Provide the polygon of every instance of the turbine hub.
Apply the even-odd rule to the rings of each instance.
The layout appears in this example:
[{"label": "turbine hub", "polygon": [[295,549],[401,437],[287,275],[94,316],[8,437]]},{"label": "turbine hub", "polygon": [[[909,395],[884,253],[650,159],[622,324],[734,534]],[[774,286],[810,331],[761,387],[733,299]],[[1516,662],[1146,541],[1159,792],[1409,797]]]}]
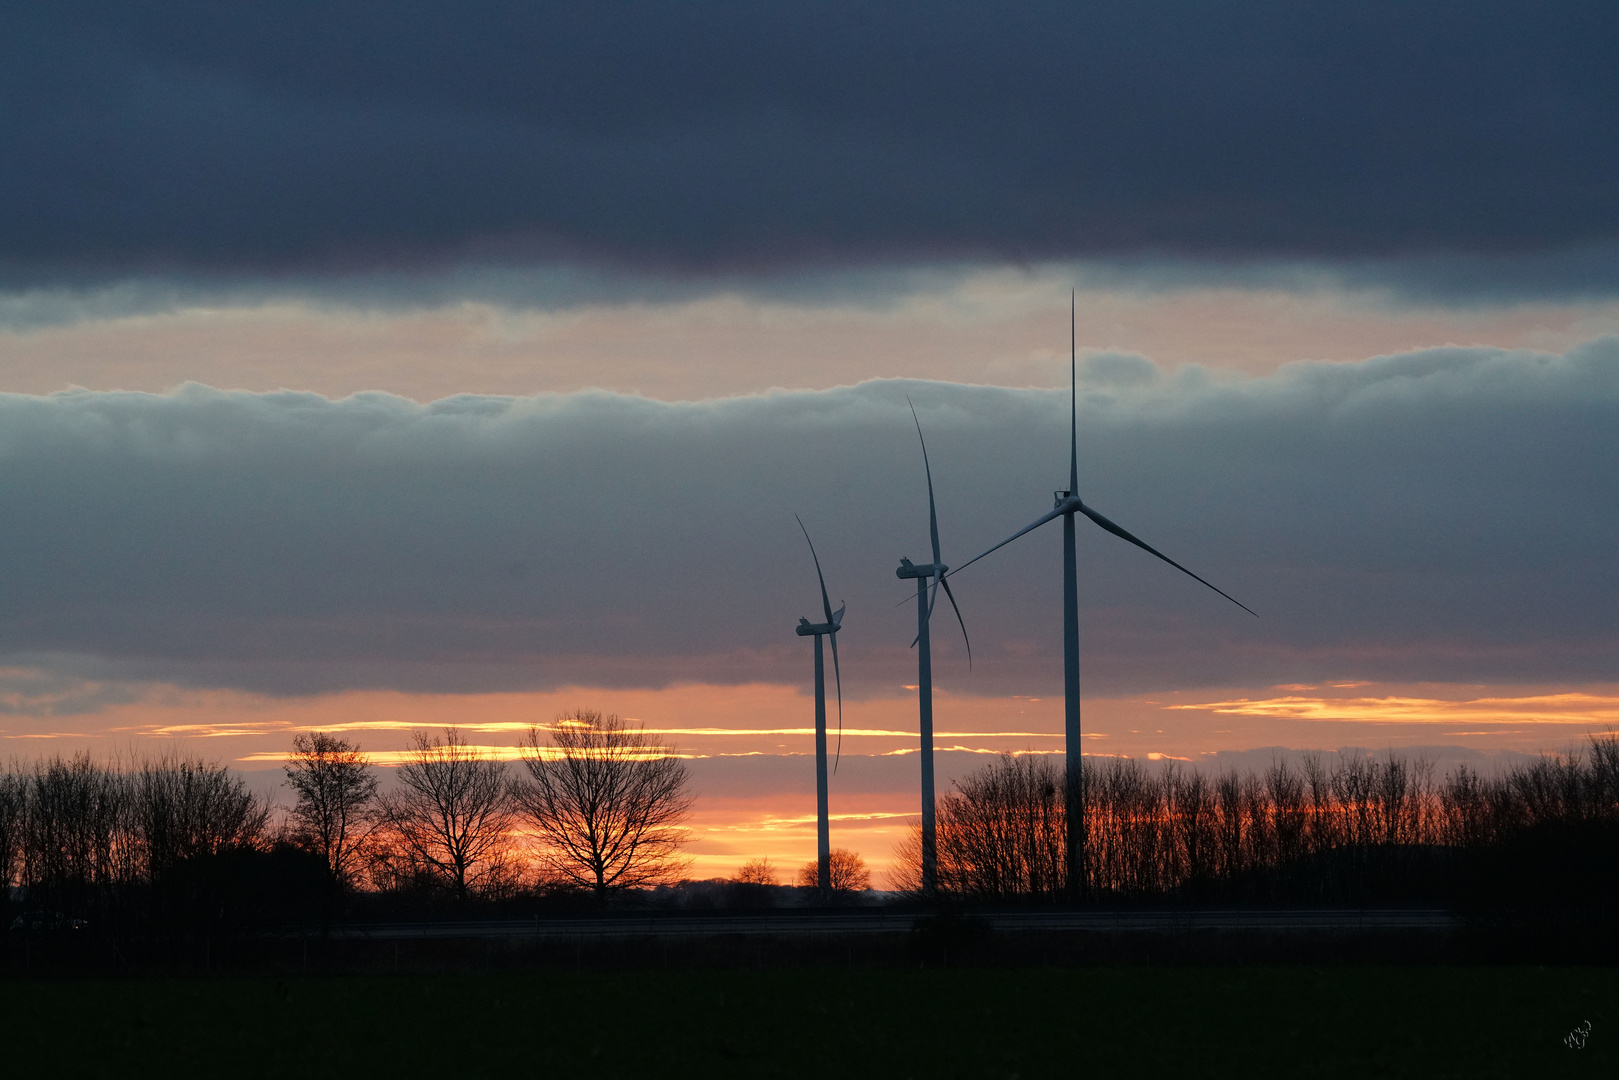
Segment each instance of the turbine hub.
[{"label": "turbine hub", "polygon": [[902,557],[900,566],[896,571],[896,577],[903,579],[926,578],[935,578],[942,577],[950,568],[944,563],[914,564],[907,558]]}]

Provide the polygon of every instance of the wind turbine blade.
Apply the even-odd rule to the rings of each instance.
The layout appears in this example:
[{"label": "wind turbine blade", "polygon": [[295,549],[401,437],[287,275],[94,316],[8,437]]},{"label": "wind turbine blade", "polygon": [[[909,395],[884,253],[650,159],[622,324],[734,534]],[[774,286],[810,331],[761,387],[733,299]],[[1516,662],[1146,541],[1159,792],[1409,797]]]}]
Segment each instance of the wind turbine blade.
[{"label": "wind turbine blade", "polygon": [[955,612],[964,635],[969,663],[969,669],[972,665],[972,660],[970,643],[963,619],[947,580],[940,578],[938,584],[942,586],[951,605]]},{"label": "wind turbine blade", "polygon": [[1076,321],[1077,303],[1077,289],[1071,292],[1071,461],[1069,493],[1074,495],[1078,490],[1077,478],[1077,325]]},{"label": "wind turbine blade", "polygon": [[[837,746],[834,764],[834,775],[841,756],[841,739],[842,717],[841,694],[841,678],[836,633],[828,635],[830,639],[837,692],[838,714],[838,727]],[[842,609],[840,609],[839,616],[841,617]]]},{"label": "wind turbine blade", "polygon": [[1105,530],[1139,547],[1198,581],[1256,617],[1256,613],[1232,597],[1139,539],[1104,516],[1087,506],[1081,505],[1079,510]]},{"label": "wind turbine blade", "polygon": [[914,405],[906,396],[911,409],[921,443],[927,480],[929,503],[930,527],[933,561],[937,566],[941,561],[941,552],[936,515],[933,484],[931,478],[931,471],[923,435]]},{"label": "wind turbine blade", "polygon": [[1064,511],[1062,507],[1058,507],[1010,536],[1004,540],[950,571],[945,576],[953,576],[960,573],[969,566],[995,551],[1048,522],[1062,515]]},{"label": "wind turbine blade", "polygon": [[823,608],[826,622],[832,622],[832,611],[817,555],[801,518],[795,513],[795,519],[799,523],[809,545],[816,568],[823,600]]}]

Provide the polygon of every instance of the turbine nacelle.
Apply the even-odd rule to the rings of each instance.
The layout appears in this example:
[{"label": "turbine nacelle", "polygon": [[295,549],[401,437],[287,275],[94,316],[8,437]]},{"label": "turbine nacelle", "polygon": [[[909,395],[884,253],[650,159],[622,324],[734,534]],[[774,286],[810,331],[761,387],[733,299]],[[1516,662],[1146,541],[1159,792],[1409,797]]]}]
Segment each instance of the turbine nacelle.
[{"label": "turbine nacelle", "polygon": [[938,562],[926,564],[914,564],[907,558],[902,557],[899,566],[896,571],[896,576],[901,579],[930,578],[942,578],[950,568],[945,564]]},{"label": "turbine nacelle", "polygon": [[795,631],[798,636],[805,636],[828,635],[835,634],[840,628],[842,608],[834,616],[835,621],[817,624],[810,623],[807,618],[801,617]]},{"label": "turbine nacelle", "polygon": [[1053,491],[1054,509],[1059,509],[1068,512],[1080,512],[1083,508],[1083,504],[1078,496],[1069,491],[1063,490]]}]

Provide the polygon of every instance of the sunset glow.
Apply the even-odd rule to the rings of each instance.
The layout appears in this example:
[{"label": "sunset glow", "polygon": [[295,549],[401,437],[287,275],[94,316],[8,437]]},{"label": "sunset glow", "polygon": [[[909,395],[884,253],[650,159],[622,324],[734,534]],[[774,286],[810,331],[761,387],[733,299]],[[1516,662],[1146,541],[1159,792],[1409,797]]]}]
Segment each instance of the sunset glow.
[{"label": "sunset glow", "polygon": [[[714,876],[767,856],[787,875],[816,848],[816,686],[825,702],[830,843],[886,868],[935,772],[940,797],[970,774],[1130,759],[1160,774],[1236,769],[1296,752],[1394,753],[1487,769],[1619,728],[1619,616],[1613,464],[1619,429],[1619,218],[1602,5],[1551,20],[1488,10],[1458,39],[1449,12],[1175,8],[1165,16],[1056,4],[924,18],[878,4],[853,25],[833,7],[654,5],[630,19],[605,6],[308,10],[271,1],[252,17],[155,1],[80,16],[37,3],[0,46],[8,168],[0,182],[0,754],[20,764],[82,752],[108,762],[182,753],[223,763],[285,811],[287,754],[319,732],[358,746],[393,791],[416,738],[453,737],[516,775],[580,709],[622,718],[640,732],[631,759],[679,758],[690,775],[693,874]],[[949,603],[919,610],[916,581],[947,584]]]},{"label": "sunset glow", "polygon": [[[739,687],[691,685],[650,692],[575,686],[548,693],[435,695],[356,691],[306,698],[273,698],[241,693],[150,687],[143,700],[65,717],[11,717],[0,739],[21,754],[84,749],[120,756],[179,747],[236,763],[266,793],[280,793],[279,768],[297,731],[340,732],[358,740],[373,762],[387,769],[404,761],[411,732],[459,727],[477,751],[511,763],[521,759],[520,738],[535,724],[543,731],[561,714],[584,705],[621,710],[698,771],[702,790],[693,815],[692,873],[725,877],[749,859],[768,858],[787,876],[814,854],[813,728],[791,722],[810,715],[812,703],[798,687],[754,683]],[[1569,748],[1619,722],[1619,692],[1610,687],[1552,693],[1525,687],[1521,694],[1480,696],[1467,686],[1381,687],[1363,680],[1273,688],[1283,693],[1212,698],[1189,691],[1086,702],[1088,753],[1188,764],[1247,747],[1418,747],[1443,743],[1528,753]],[[880,873],[916,817],[913,696],[846,701],[843,760],[833,784],[833,834],[837,845],[860,851]],[[981,698],[960,694],[940,697],[936,742],[944,788],[991,753],[1061,754],[1061,699]]]},{"label": "sunset glow", "polygon": [[1619,697],[1582,693],[1561,693],[1516,697],[1487,697],[1468,700],[1399,697],[1313,698],[1297,695],[1266,699],[1212,702],[1167,706],[1172,709],[1305,721],[1346,721],[1381,725],[1414,724],[1568,725],[1584,729],[1606,724],[1619,724]]}]

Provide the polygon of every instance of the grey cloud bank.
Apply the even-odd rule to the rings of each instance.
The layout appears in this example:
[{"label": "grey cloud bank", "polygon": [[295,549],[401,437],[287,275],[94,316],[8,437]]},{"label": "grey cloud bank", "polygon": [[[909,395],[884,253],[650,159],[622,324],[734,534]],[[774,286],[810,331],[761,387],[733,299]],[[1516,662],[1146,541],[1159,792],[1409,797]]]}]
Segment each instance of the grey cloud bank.
[{"label": "grey cloud bank", "polygon": [[1334,258],[1490,254],[1531,258],[1553,251],[1611,247],[1619,233],[1613,190],[1619,146],[1610,136],[1619,90],[1611,53],[1619,12],[1605,4],[1302,5],[1277,1],[926,5],[802,3],[330,5],[284,0],[239,7],[167,0],[13,5],[0,44],[0,138],[10,165],[0,176],[0,270],[13,286],[157,273],[286,274],[553,258],[672,272],[980,259],[992,262],[1089,257]]},{"label": "grey cloud bank", "polygon": [[[803,681],[807,665],[791,626],[818,606],[813,570],[791,515],[799,511],[815,536],[835,602],[846,599],[845,688],[856,695],[891,693],[914,678],[913,619],[892,569],[900,555],[922,556],[927,542],[923,475],[905,398],[915,399],[931,444],[947,562],[959,563],[1044,511],[1064,475],[1066,393],[879,380],[834,390],[672,403],[595,392],[522,398],[454,397],[425,406],[387,395],[245,394],[190,385],[164,395],[76,392],[40,397],[0,394],[0,661],[93,680],[162,680],[293,694],[353,687],[471,690],[586,684],[655,686],[687,681]],[[1083,643],[1087,689],[1100,693],[1344,678],[1490,682],[1619,678],[1619,501],[1619,339],[1598,339],[1562,355],[1454,348],[1340,364],[1295,364],[1266,379],[1215,379],[1194,368],[1167,378],[1127,355],[1093,361],[1081,395],[1081,495],[1100,510],[1262,613],[1258,621],[1100,530],[1082,532]],[[970,674],[949,626],[937,633],[942,685],[961,693],[1050,693],[1060,686],[1057,531],[1054,525],[968,570],[956,583],[978,658]]]}]

